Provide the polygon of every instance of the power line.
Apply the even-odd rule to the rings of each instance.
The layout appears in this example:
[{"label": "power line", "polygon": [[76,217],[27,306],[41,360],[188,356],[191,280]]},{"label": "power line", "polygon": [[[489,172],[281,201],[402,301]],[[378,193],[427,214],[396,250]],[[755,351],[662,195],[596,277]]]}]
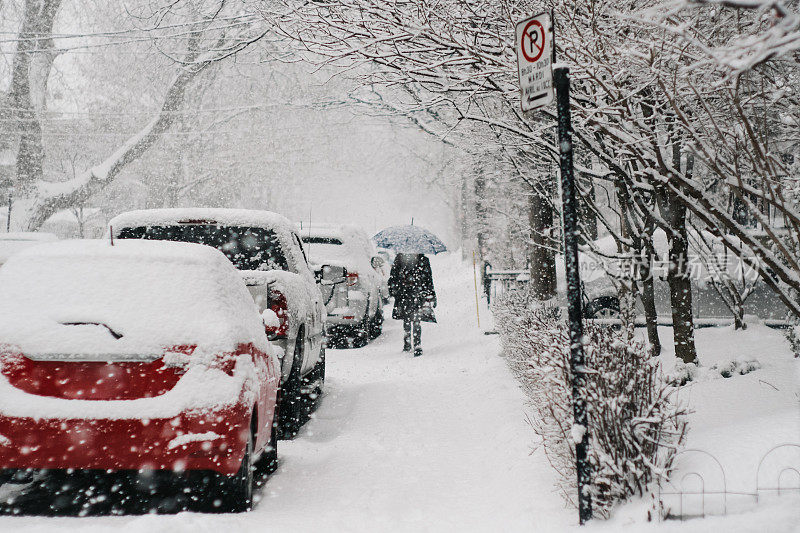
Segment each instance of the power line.
[{"label": "power line", "polygon": [[[19,37],[15,39],[0,41],[1,42],[35,41],[50,38],[60,38],[64,39],[88,37],[111,37],[136,33],[148,33],[170,29],[187,27],[210,22],[225,21],[234,21],[238,20],[243,22],[247,19],[257,18],[257,14],[248,14],[246,15],[238,15],[226,17],[209,18],[198,20],[172,24],[158,27],[148,28],[134,28],[123,30],[104,31],[89,33],[40,33],[26,32],[25,35],[29,35],[33,37]],[[20,35],[22,32],[6,31],[0,31],[0,35]],[[212,30],[216,28],[206,28],[195,32]]]}]

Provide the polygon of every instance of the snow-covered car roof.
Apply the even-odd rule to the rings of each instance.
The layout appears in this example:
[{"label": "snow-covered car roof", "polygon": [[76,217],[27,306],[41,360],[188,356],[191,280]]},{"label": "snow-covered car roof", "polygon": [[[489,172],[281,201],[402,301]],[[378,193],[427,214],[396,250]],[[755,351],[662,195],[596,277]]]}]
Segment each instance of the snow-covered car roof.
[{"label": "snow-covered car roof", "polygon": [[31,248],[12,257],[0,271],[0,343],[20,347],[25,353],[94,354],[154,354],[172,346],[197,345],[199,349],[217,352],[234,350],[239,343],[252,343],[262,350],[268,350],[264,329],[256,307],[238,272],[222,253],[213,248],[197,244],[157,241],[127,240],[94,240],[90,241],[61,241]]},{"label": "snow-covered car roof", "polygon": [[4,263],[13,255],[38,244],[57,240],[57,238],[53,233],[35,232],[12,232],[8,233],[0,233],[0,266]]},{"label": "snow-covered car roof", "polygon": [[116,236],[122,228],[140,226],[148,226],[168,224],[214,224],[230,226],[239,226],[256,227],[288,231],[292,231],[295,227],[286,217],[270,211],[223,208],[169,208],[165,209],[136,210],[123,213],[113,218],[109,223]]},{"label": "snow-covered car roof", "polygon": [[[303,229],[298,231],[300,237],[306,245],[305,247],[310,261],[316,264],[338,264],[359,272],[369,272],[372,268],[369,262],[374,252],[374,246],[365,232],[357,226],[345,224],[340,225],[330,224],[315,224],[310,226],[303,225]],[[315,247],[319,248],[321,244],[309,243],[307,241],[314,238],[319,239],[338,239],[344,245],[341,250],[334,250],[329,246],[324,248],[321,256],[315,252]]]},{"label": "snow-covered car roof", "polygon": [[326,224],[315,224],[311,225],[303,224],[302,227],[295,226],[301,237],[316,237],[335,238],[342,239],[362,232],[358,227],[348,225]]}]

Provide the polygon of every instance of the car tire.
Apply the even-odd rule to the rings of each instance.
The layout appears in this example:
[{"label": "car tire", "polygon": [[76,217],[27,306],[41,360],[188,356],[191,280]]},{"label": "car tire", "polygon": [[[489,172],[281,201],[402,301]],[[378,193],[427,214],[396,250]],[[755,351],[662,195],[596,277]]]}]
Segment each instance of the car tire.
[{"label": "car tire", "polygon": [[326,369],[326,347],[324,342],[320,350],[320,356],[319,360],[317,364],[318,367],[317,372],[317,378],[321,384],[319,385],[324,385]]},{"label": "car tire", "polygon": [[371,337],[371,320],[369,316],[369,301],[367,304],[364,317],[359,325],[355,327],[353,342],[353,348],[359,348],[363,347],[368,344]]},{"label": "car tire", "polygon": [[275,472],[278,466],[278,453],[277,449],[278,443],[278,436],[277,411],[272,425],[270,442],[254,465],[254,475],[256,486],[261,487],[266,481],[269,475]]},{"label": "car tire", "polygon": [[211,503],[213,511],[227,513],[237,513],[246,512],[252,509],[254,478],[253,480],[254,468],[252,463],[254,440],[253,432],[248,432],[249,436],[239,470],[232,476],[219,475],[219,479]]},{"label": "car tire", "polygon": [[373,340],[379,337],[382,333],[384,318],[382,309],[379,307],[376,312],[370,324],[370,339]]},{"label": "car tire", "polygon": [[616,319],[620,318],[620,303],[617,297],[610,296],[602,296],[591,301],[585,308],[583,313],[585,318],[596,319]]},{"label": "car tire", "polygon": [[323,389],[325,377],[325,353],[326,349],[324,343],[320,350],[319,359],[312,370],[308,375],[305,382],[305,393],[307,404],[307,411],[309,414],[316,409],[323,394]]},{"label": "car tire", "polygon": [[291,372],[289,376],[281,388],[279,396],[278,417],[278,439],[288,440],[294,437],[304,422],[303,417],[303,406],[301,368],[302,363],[303,335],[300,331],[296,340]]}]

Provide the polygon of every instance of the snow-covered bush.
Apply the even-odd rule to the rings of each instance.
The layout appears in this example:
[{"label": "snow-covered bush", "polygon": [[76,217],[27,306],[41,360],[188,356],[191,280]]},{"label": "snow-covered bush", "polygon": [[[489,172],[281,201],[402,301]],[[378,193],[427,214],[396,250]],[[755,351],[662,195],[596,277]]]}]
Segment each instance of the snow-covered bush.
[{"label": "snow-covered bush", "polygon": [[[585,353],[589,379],[589,457],[593,466],[592,495],[596,513],[606,517],[613,505],[634,495],[644,495],[658,475],[669,471],[678,446],[682,443],[686,431],[685,410],[672,399],[674,389],[664,380],[656,359],[649,356],[647,346],[641,342],[624,338],[623,332],[587,323]],[[551,464],[560,475],[559,487],[566,499],[574,503],[576,498],[575,447],[572,436],[573,418],[568,329],[557,308],[543,307],[521,290],[501,298],[494,306],[495,322],[500,333],[505,357],[522,384],[533,409],[531,424],[542,440],[542,446]]]}]

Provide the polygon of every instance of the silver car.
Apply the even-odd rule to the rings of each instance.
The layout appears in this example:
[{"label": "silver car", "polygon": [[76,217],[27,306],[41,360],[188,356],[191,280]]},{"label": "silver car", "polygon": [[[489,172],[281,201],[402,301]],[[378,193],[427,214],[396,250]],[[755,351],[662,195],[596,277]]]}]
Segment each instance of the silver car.
[{"label": "silver car", "polygon": [[[381,334],[383,322],[383,305],[387,295],[386,280],[382,272],[385,260],[376,253],[373,245],[364,231],[357,227],[344,225],[304,226],[299,232],[311,265],[322,279],[342,278],[340,282],[320,284],[328,315],[327,324],[327,335],[333,342],[353,339],[353,346],[363,346]],[[335,275],[329,271],[336,269],[340,270]],[[320,272],[324,264],[328,272]]]}]

